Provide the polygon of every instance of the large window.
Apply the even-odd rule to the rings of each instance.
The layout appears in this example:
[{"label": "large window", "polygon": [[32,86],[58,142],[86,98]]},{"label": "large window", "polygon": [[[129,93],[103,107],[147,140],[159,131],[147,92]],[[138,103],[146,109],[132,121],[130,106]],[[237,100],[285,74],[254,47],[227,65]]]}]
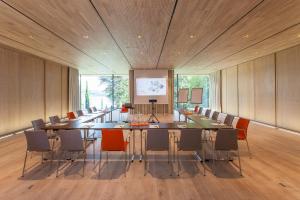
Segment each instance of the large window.
[{"label": "large window", "polygon": [[129,101],[128,75],[116,75],[107,75],[103,76],[95,75],[81,75],[80,81],[81,85],[81,109],[85,109],[92,106],[96,106],[98,109],[102,109],[109,108],[112,106],[116,107],[120,107],[122,103],[125,103]]},{"label": "large window", "polygon": [[[189,88],[190,93],[191,91],[191,89],[194,88],[203,88],[203,95],[202,102],[201,106],[205,107],[209,107],[209,76],[207,75],[175,75],[174,80],[174,107],[176,108],[174,109],[183,107],[191,109],[194,108],[195,105],[190,103],[184,104],[177,104],[177,95],[178,89],[183,88]],[[190,100],[190,95],[192,94],[189,94],[189,98]]]}]

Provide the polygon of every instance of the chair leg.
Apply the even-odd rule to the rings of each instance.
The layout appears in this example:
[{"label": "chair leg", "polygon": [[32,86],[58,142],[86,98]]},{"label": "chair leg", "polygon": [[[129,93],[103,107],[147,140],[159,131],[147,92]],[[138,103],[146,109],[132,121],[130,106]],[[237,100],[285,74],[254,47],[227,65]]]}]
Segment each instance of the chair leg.
[{"label": "chair leg", "polygon": [[252,157],[249,146],[247,138],[246,137],[246,142],[247,146],[250,159],[252,158]]},{"label": "chair leg", "polygon": [[242,177],[242,171],[240,158],[239,148],[237,152],[238,153],[238,157],[239,165],[240,174]]},{"label": "chair leg", "polygon": [[[58,161],[56,173],[56,177],[58,177],[59,169],[61,160],[61,156],[59,159],[58,157]],[[65,152],[62,153],[65,154]]]},{"label": "chair leg", "polygon": [[179,176],[180,172],[180,168],[179,155],[179,151],[177,147],[177,157],[176,155],[177,159],[177,176]]},{"label": "chair leg", "polygon": [[124,153],[125,161],[124,165],[125,163],[125,171],[124,175],[126,178],[127,165],[127,154],[125,149]]},{"label": "chair leg", "polygon": [[202,160],[203,167],[203,176],[207,175],[206,174],[205,160],[206,158],[205,159],[206,155],[205,157],[205,151],[203,147],[202,148],[202,153],[203,161]]},{"label": "chair leg", "polygon": [[[93,154],[94,166],[95,164],[95,145],[96,139],[93,143]],[[95,138],[94,135],[93,138]]]},{"label": "chair leg", "polygon": [[26,149],[26,152],[24,162],[22,173],[22,177],[24,177],[25,170],[27,158],[28,151]]},{"label": "chair leg", "polygon": [[144,156],[145,154],[144,163],[144,176],[148,175],[147,174],[147,168],[148,158],[147,151],[145,148],[145,152]]},{"label": "chair leg", "polygon": [[86,151],[83,151],[84,156],[83,154],[84,158],[83,159],[83,178],[85,174],[86,157],[87,155]]},{"label": "chair leg", "polygon": [[100,147],[100,154],[99,163],[99,167],[98,176],[100,176],[101,164],[102,156],[102,152]]},{"label": "chair leg", "polygon": [[[52,168],[54,157],[54,151],[52,149],[51,153],[51,157],[50,166],[50,171]],[[50,174],[49,173],[49,175],[50,175]]]},{"label": "chair leg", "polygon": [[216,168],[215,164],[216,156],[216,152],[214,149],[213,154],[213,173],[216,174]]}]

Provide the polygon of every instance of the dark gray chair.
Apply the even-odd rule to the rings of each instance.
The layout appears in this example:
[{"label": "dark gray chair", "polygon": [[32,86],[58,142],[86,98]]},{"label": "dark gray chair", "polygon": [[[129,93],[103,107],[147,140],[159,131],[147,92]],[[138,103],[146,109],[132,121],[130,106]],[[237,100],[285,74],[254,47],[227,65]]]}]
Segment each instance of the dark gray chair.
[{"label": "dark gray chair", "polygon": [[214,111],[211,118],[212,120],[216,120],[217,121],[218,120],[219,112],[215,111]]},{"label": "dark gray chair", "polygon": [[[61,130],[57,132],[61,140],[61,145],[62,157],[65,161],[66,159],[66,153],[69,153],[73,155],[75,154],[79,155],[79,153],[82,153],[83,155],[83,176],[84,176],[86,156],[86,153],[81,135],[81,134],[80,130]],[[61,158],[58,161],[56,176],[57,177],[58,177]]]},{"label": "dark gray chair", "polygon": [[144,169],[145,171],[144,175],[146,175],[148,170],[148,160],[147,151],[168,151],[168,163],[170,163],[170,138],[169,133],[167,129],[158,129],[152,128],[154,129],[148,129],[146,133],[145,142],[145,158],[144,165],[145,163]]},{"label": "dark gray chair", "polygon": [[210,109],[206,109],[205,113],[205,117],[210,118],[211,110]]},{"label": "dark gray chair", "polygon": [[239,165],[238,167],[240,172],[240,175],[242,175],[242,170],[241,166],[239,150],[238,145],[238,140],[237,136],[238,130],[236,129],[219,129],[217,132],[216,139],[214,143],[213,154],[213,170],[215,174],[216,172],[215,164],[216,158],[217,160],[216,153],[219,151],[226,151],[227,153],[227,158],[229,162],[229,152],[233,152],[233,151],[237,152],[237,154]]},{"label": "dark gray chair", "polygon": [[203,109],[203,107],[200,107],[198,111],[198,114],[201,115],[202,115]]},{"label": "dark gray chair", "polygon": [[26,151],[23,168],[22,173],[22,177],[23,177],[25,172],[28,153],[29,152],[41,152],[42,154],[42,163],[44,160],[44,156],[43,158],[44,153],[51,153],[51,168],[52,166],[54,152],[51,148],[49,142],[46,132],[43,130],[37,130],[35,131],[25,131],[24,133],[26,137],[27,146]]},{"label": "dark gray chair", "polygon": [[[32,124],[34,131],[43,130],[45,130],[46,125],[43,119],[39,119],[31,121],[32,123]],[[45,132],[48,138],[48,139],[52,139],[53,140],[52,144],[52,148],[54,148],[54,144],[56,139],[56,134],[51,131],[52,132]]]},{"label": "dark gray chair", "polygon": [[93,107],[92,108],[93,112],[97,112],[97,108],[95,106]]},{"label": "dark gray chair", "polygon": [[92,114],[93,112],[92,108],[88,108],[87,110],[89,114]]},{"label": "dark gray chair", "polygon": [[31,121],[33,128],[35,131],[40,130],[44,130],[45,126],[45,123],[43,119],[39,119]]},{"label": "dark gray chair", "polygon": [[78,117],[84,116],[84,114],[82,110],[78,110],[77,113]]},{"label": "dark gray chair", "polygon": [[49,119],[51,124],[53,125],[61,122],[59,117],[56,115],[54,116],[50,116]]},{"label": "dark gray chair", "polygon": [[229,114],[227,114],[225,118],[223,123],[229,126],[233,126],[232,125],[234,119],[234,116]]},{"label": "dark gray chair", "polygon": [[175,141],[175,142],[177,149],[177,153],[178,173],[178,177],[181,169],[179,159],[179,152],[182,151],[198,151],[202,152],[203,166],[203,174],[205,177],[205,150],[203,146],[202,135],[202,129],[182,129],[181,131],[180,138],[176,138]]}]

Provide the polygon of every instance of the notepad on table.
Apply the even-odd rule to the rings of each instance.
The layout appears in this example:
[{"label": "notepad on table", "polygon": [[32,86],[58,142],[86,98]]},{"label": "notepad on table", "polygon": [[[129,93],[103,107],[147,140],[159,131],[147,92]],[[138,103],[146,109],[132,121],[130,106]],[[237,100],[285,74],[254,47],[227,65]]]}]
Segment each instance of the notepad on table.
[{"label": "notepad on table", "polygon": [[115,128],[123,128],[124,126],[124,124],[118,124],[113,127]]},{"label": "notepad on table", "polygon": [[149,128],[159,128],[159,125],[155,124],[151,124],[150,123]]},{"label": "notepad on table", "polygon": [[211,123],[211,125],[213,125],[224,126],[226,124],[220,123]]},{"label": "notepad on table", "polygon": [[178,124],[177,127],[180,128],[187,128],[187,125],[185,124]]}]

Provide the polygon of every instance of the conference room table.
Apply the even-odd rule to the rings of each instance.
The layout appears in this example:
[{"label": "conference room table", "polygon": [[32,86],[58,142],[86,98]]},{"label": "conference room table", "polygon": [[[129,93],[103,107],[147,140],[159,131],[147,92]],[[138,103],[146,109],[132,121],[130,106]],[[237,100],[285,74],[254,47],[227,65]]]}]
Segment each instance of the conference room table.
[{"label": "conference room table", "polygon": [[[95,138],[89,138],[89,131],[91,130],[114,129],[118,129],[129,130],[132,135],[133,144],[132,155],[132,161],[136,158],[135,143],[135,130],[140,132],[141,145],[141,149],[139,157],[139,160],[142,161],[142,144],[143,138],[142,132],[146,130],[155,128],[172,130],[191,129],[213,130],[217,130],[221,128],[233,128],[230,126],[225,125],[217,122],[217,121],[205,119],[199,116],[194,116],[191,118],[197,122],[184,122],[162,123],[156,123],[142,124],[143,122],[139,125],[136,121],[133,126],[132,123],[122,123],[124,122],[116,123],[97,123],[91,122],[93,117],[74,120],[70,120],[63,123],[48,125],[44,128],[47,130],[69,130],[76,129],[83,130],[84,134],[84,139],[86,146],[88,140],[91,139],[93,140]],[[196,153],[196,157],[200,159],[200,155],[199,157]]]}]

